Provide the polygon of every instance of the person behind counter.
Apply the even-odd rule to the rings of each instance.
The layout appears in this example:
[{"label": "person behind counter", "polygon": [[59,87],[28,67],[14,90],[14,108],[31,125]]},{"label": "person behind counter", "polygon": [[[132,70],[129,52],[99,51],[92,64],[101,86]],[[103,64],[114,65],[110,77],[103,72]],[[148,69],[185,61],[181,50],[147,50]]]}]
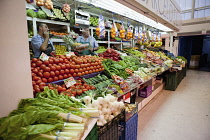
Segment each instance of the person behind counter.
[{"label": "person behind counter", "polygon": [[90,28],[84,28],[82,31],[82,36],[79,36],[76,40],[76,42],[83,44],[85,44],[80,47],[75,49],[78,50],[79,50],[81,56],[82,55],[89,55],[93,53],[94,51],[98,50],[98,44],[93,36],[90,36],[89,29]]},{"label": "person behind counter", "polygon": [[51,53],[55,53],[55,49],[52,43],[49,39],[50,39],[49,30],[47,25],[43,23],[42,23],[37,26],[37,28],[38,34],[32,37],[31,43],[34,54],[34,57],[38,58],[41,54],[43,52],[48,55],[51,55]]}]

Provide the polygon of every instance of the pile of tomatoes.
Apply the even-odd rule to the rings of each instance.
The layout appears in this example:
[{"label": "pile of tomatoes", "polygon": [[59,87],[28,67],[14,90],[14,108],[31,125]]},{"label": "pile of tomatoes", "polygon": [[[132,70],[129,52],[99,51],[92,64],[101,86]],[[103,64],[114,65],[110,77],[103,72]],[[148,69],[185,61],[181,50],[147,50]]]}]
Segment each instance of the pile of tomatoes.
[{"label": "pile of tomatoes", "polygon": [[35,93],[39,92],[44,90],[44,86],[46,86],[46,83],[50,83],[54,81],[62,80],[71,77],[78,77],[89,74],[102,71],[104,70],[103,66],[101,62],[103,58],[91,56],[80,56],[80,57],[73,55],[74,56],[66,57],[68,56],[51,57],[47,60],[43,61],[39,59],[35,58],[32,58],[31,63],[32,81],[34,92]]},{"label": "pile of tomatoes", "polygon": [[76,80],[76,84],[72,85],[70,88],[66,88],[65,84],[61,85],[52,84],[48,84],[48,87],[51,89],[57,89],[58,93],[61,94],[67,95],[70,96],[78,96],[82,95],[85,91],[97,89],[94,86],[90,85],[89,85],[82,80]]}]

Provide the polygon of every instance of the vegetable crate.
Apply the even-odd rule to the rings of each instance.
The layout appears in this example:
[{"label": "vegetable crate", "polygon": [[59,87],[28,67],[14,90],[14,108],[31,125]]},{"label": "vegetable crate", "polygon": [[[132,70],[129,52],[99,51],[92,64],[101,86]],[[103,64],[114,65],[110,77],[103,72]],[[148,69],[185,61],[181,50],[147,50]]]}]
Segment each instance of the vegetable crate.
[{"label": "vegetable crate", "polygon": [[120,122],[119,129],[120,133],[119,140],[137,140],[138,123],[138,113],[137,113],[126,122]]},{"label": "vegetable crate", "polygon": [[152,93],[152,85],[147,86],[146,88],[139,90],[138,96],[141,97],[145,98],[149,97]]},{"label": "vegetable crate", "polygon": [[123,122],[127,122],[131,117],[132,119],[132,115],[133,117],[135,113],[136,114],[138,111],[138,103],[137,102],[133,104],[125,104],[125,106],[129,105],[127,106],[131,105],[135,105],[135,108],[132,108],[132,111],[129,111],[125,110],[125,114],[123,115],[125,115],[123,119],[120,120]]},{"label": "vegetable crate", "polygon": [[117,115],[114,119],[103,126],[98,126],[98,139],[101,140],[118,140],[119,138],[119,131],[118,129],[119,125],[119,121],[122,119],[124,119],[124,111],[126,110],[124,110],[118,115]]},{"label": "vegetable crate", "polygon": [[98,140],[98,136],[97,129],[98,131],[97,124],[98,123],[96,123],[88,135],[85,139],[86,140]]},{"label": "vegetable crate", "polygon": [[183,78],[182,79],[182,75],[181,71],[176,71],[178,72],[171,72],[166,74],[166,80],[165,89],[168,90],[175,91],[179,84]]}]

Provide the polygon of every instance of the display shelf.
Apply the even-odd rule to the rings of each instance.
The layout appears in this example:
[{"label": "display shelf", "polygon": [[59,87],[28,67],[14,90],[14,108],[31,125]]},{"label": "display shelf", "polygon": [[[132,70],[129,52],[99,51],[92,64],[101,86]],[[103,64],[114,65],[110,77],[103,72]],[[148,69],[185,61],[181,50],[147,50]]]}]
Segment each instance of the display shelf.
[{"label": "display shelf", "polygon": [[108,43],[108,41],[97,41],[97,43]]},{"label": "display shelf", "polygon": [[[65,42],[61,39],[49,39],[53,42]],[[31,38],[28,38],[28,41],[31,41]]]},{"label": "display shelf", "polygon": [[110,40],[110,44],[121,44],[121,42],[111,42]]},{"label": "display shelf", "polygon": [[83,138],[82,136],[81,140],[85,140],[85,139],[88,135],[94,126],[97,121],[97,119],[96,118],[92,118],[91,120],[90,118],[89,124],[88,122],[87,128],[84,133]]}]

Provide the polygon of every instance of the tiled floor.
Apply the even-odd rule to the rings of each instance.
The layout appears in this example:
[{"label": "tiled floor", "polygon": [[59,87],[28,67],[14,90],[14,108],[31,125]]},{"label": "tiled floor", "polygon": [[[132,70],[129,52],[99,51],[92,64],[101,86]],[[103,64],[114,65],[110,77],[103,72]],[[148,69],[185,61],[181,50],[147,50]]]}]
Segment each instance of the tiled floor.
[{"label": "tiled floor", "polygon": [[192,70],[187,70],[187,77],[184,78],[176,90],[177,91],[168,91],[164,90],[161,94],[156,96],[139,114],[138,135],[138,140],[210,140],[210,72],[204,72]]}]

